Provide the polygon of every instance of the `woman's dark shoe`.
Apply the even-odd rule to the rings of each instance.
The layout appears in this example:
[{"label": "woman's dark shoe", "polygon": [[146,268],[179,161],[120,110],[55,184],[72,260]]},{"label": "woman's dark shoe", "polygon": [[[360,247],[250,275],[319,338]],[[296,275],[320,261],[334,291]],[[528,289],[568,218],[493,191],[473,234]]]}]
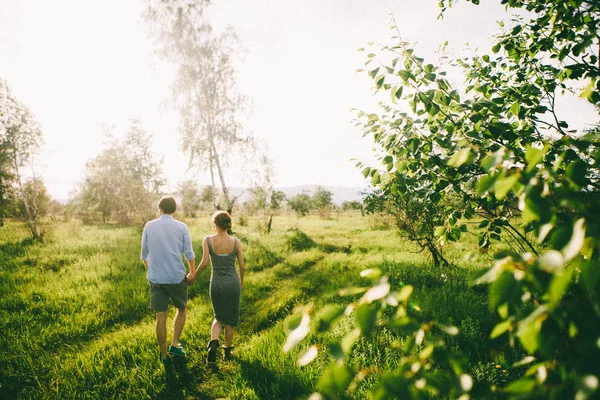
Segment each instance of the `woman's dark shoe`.
[{"label": "woman's dark shoe", "polygon": [[232,351],[234,347],[232,346],[230,347],[223,347],[224,352],[223,355],[223,359],[224,361],[228,361],[233,359],[233,356]]},{"label": "woman's dark shoe", "polygon": [[216,340],[213,340],[209,341],[208,345],[207,360],[206,358],[207,363],[212,363],[216,362],[217,354],[217,350],[219,347],[219,341],[215,339]]}]

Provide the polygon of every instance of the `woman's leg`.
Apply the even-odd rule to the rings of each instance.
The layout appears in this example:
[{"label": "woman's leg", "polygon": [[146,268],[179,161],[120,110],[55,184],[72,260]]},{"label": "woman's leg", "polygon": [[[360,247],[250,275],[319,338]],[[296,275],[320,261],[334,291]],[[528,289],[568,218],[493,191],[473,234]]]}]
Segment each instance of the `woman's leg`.
[{"label": "woman's leg", "polygon": [[236,328],[230,325],[226,325],[225,328],[225,347],[230,348],[228,347],[232,347],[232,343],[235,329]]},{"label": "woman's leg", "polygon": [[222,329],[222,324],[221,322],[214,319],[212,324],[211,331],[211,340],[218,340],[220,334]]}]

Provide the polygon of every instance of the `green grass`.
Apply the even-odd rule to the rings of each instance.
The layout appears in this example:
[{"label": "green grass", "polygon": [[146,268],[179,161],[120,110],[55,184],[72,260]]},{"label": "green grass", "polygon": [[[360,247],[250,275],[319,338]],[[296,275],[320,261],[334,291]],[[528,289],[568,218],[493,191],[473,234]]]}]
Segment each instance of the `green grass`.
[{"label": "green grass", "polygon": [[[364,284],[358,273],[365,268],[378,267],[388,274],[393,287],[408,283],[415,287],[414,302],[420,306],[422,319],[433,319],[458,326],[462,332],[449,344],[467,354],[474,375],[482,380],[502,383],[502,374],[494,366],[512,357],[499,343],[487,340],[495,319],[488,309],[484,289],[467,287],[466,278],[473,270],[484,267],[489,260],[465,261],[462,255],[468,251],[469,243],[446,249],[458,266],[443,275],[429,266],[426,254],[400,238],[393,230],[372,229],[369,221],[358,214],[338,214],[329,219],[310,217],[300,219],[286,215],[274,217],[272,234],[260,234],[259,220],[249,219],[247,226],[238,227],[237,235],[242,239],[247,266],[241,311],[241,325],[235,337],[236,361],[209,368],[203,363],[212,315],[208,291],[210,273],[208,269],[190,289],[188,319],[182,339],[188,353],[187,360],[176,362],[166,372],[159,362],[154,333],[154,315],[149,306],[149,291],[144,268],[139,259],[141,230],[107,225],[83,225],[79,222],[55,223],[45,244],[29,241],[26,230],[11,220],[0,231],[0,399],[35,399],[174,398],[286,399],[310,396],[322,369],[330,362],[324,353],[306,367],[299,367],[296,362],[299,353],[310,344],[312,338],[288,353],[282,353],[285,319],[300,307],[310,303],[318,308],[328,303],[341,301],[336,292],[346,286]],[[402,338],[381,329],[373,338],[358,340],[349,361],[367,374],[352,396],[363,399],[382,371],[394,368],[401,356],[391,345]],[[207,217],[186,221],[190,227],[197,257],[201,256],[202,237],[211,233]],[[324,343],[332,342],[354,328],[352,319],[346,319],[318,339]]]}]

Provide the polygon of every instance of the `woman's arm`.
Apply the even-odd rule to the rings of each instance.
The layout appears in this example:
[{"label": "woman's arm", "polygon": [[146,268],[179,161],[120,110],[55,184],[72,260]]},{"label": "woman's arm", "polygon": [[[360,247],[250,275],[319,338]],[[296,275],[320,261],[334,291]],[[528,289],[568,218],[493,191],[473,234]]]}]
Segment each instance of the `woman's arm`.
[{"label": "woman's arm", "polygon": [[189,278],[188,276],[188,281],[191,280],[193,284],[193,282],[196,278],[198,274],[199,274],[207,267],[209,260],[208,237],[205,237],[203,241],[203,252],[202,259],[196,270],[194,274],[190,274]]},{"label": "woman's arm", "polygon": [[243,285],[245,270],[245,264],[243,255],[243,251],[241,242],[236,237],[236,240],[238,240],[238,246],[237,257],[239,269],[240,280],[240,284],[243,289]]}]

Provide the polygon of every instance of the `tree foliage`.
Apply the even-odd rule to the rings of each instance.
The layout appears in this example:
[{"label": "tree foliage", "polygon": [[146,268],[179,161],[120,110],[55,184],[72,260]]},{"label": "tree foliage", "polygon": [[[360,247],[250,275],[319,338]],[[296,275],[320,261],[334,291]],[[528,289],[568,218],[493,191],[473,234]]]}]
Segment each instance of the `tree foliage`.
[{"label": "tree foliage", "polygon": [[204,8],[208,5],[208,1],[192,2],[185,0],[163,1],[147,0],[148,9],[145,16],[151,31],[156,39],[160,55],[169,62],[175,63],[178,67],[173,89],[173,98],[180,115],[180,128],[183,150],[189,158],[189,165],[204,171],[209,170],[213,188],[216,174],[221,185],[222,197],[225,204],[220,203],[215,189],[214,206],[218,209],[224,207],[231,213],[235,199],[230,194],[225,179],[225,169],[230,158],[234,154],[241,155],[245,146],[249,143],[249,135],[244,135],[240,121],[240,112],[245,108],[246,100],[237,90],[235,72],[232,58],[238,49],[237,38],[232,29],[228,29],[220,34],[215,33],[203,16]]},{"label": "tree foliage", "polygon": [[306,193],[302,193],[295,195],[290,198],[287,203],[290,208],[300,217],[308,215],[310,212],[311,204],[311,200],[310,196]]},{"label": "tree foliage", "polygon": [[124,140],[111,139],[108,147],[92,160],[86,164],[85,180],[80,189],[76,201],[81,212],[88,213],[87,218],[93,218],[95,214],[100,216],[105,223],[113,216],[120,224],[145,224],[156,212],[156,201],[164,182],[162,175],[162,160],[150,150],[151,135],[144,131],[139,121],[133,120]]},{"label": "tree foliage", "polygon": [[[13,193],[23,206],[23,214],[27,222],[29,230],[35,239],[42,239],[43,233],[39,229],[35,210],[29,208],[28,198],[21,169],[31,162],[39,150],[42,143],[42,133],[39,126],[30,110],[15,97],[5,81],[0,78],[0,227],[3,223],[6,209],[9,203],[9,193]],[[36,189],[40,185],[33,185],[29,189]]]},{"label": "tree foliage", "polygon": [[23,193],[18,202],[19,214],[21,217],[26,219],[30,217],[37,221],[41,217],[47,215],[50,209],[51,202],[51,198],[42,180],[38,178],[31,178],[23,184]]},{"label": "tree foliage", "polygon": [[[382,113],[359,113],[360,124],[384,152],[382,169],[360,165],[384,200],[402,199],[407,195],[420,195],[431,206],[439,206],[443,223],[434,230],[440,241],[461,240],[464,220],[477,219],[480,246],[484,247],[494,240],[504,240],[512,244],[512,251],[497,253],[493,267],[472,282],[489,285],[489,304],[501,319],[490,334],[491,338],[506,338],[509,346],[519,347],[528,356],[514,366],[526,369],[502,390],[507,398],[589,398],[598,396],[600,347],[598,333],[600,326],[600,215],[599,170],[600,142],[597,131],[573,132],[555,104],[562,91],[577,94],[596,106],[600,106],[599,51],[600,3],[591,1],[501,0],[510,9],[524,9],[530,12],[499,35],[490,53],[456,61],[466,77],[466,88],[452,88],[443,67],[428,63],[398,37],[395,45],[378,47],[367,54],[367,71],[377,90],[388,94],[389,101],[381,104]],[[356,371],[342,362],[357,336],[368,336],[381,325],[410,335],[396,372],[382,377],[372,390],[373,398],[490,397],[493,388],[481,388],[463,368],[460,354],[447,350],[435,335],[435,323],[415,320],[406,310],[411,290],[407,285],[395,293],[375,269],[362,273],[377,280],[370,288],[350,289],[347,293],[364,293],[360,299],[346,306],[328,306],[320,316],[317,330],[328,329],[341,314],[353,315],[359,329],[340,340],[339,348],[329,345],[332,355],[340,361],[326,369],[316,388],[325,395],[335,396],[352,389]],[[309,334],[310,314],[305,312],[289,329],[288,349]],[[444,204],[446,195],[458,196],[459,202]],[[391,315],[382,311],[387,305],[399,309]],[[314,351],[300,360],[310,362],[318,351]],[[443,9],[455,1],[440,1]]]},{"label": "tree foliage", "polygon": [[[179,183],[177,192],[181,199],[181,206],[186,217],[196,217],[197,212],[201,209],[202,205],[201,190],[197,183],[193,180],[187,180]],[[212,204],[212,192],[208,198],[208,204]]]}]

